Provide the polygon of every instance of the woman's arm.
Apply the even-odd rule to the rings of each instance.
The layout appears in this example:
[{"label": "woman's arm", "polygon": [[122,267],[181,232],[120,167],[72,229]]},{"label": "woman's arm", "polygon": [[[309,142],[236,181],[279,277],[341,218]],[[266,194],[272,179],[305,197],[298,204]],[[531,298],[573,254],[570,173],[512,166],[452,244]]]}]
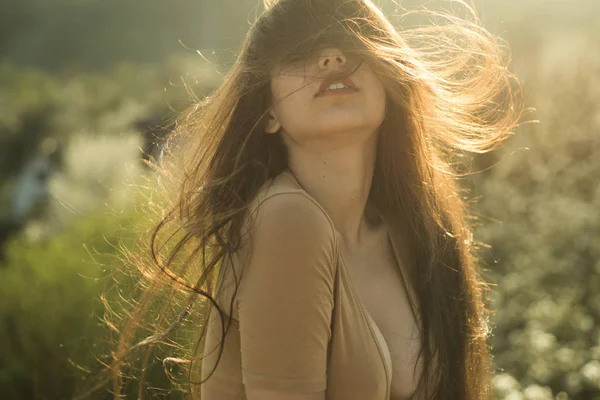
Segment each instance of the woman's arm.
[{"label": "woman's arm", "polygon": [[333,227],[323,211],[313,200],[301,193],[281,193],[269,197],[260,204],[253,230],[249,262],[245,265],[238,294],[238,305],[243,379],[248,399],[253,400],[285,399],[290,400],[320,400],[325,398],[326,382],[327,353],[331,330],[331,315],[334,305],[333,294],[335,270],[335,239]]}]

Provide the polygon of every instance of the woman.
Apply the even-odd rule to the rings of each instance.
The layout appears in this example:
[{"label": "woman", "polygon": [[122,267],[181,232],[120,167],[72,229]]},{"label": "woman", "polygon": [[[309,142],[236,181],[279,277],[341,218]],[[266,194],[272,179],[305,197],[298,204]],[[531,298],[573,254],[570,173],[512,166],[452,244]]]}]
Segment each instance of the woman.
[{"label": "woman", "polygon": [[[463,4],[473,21],[440,14],[446,23],[399,32],[370,0],[280,0],[271,3],[250,29],[238,58],[218,90],[181,118],[177,130],[187,156],[179,198],[154,231],[152,247],[157,270],[143,265],[145,275],[152,283],[122,332],[113,370],[117,378],[138,326],[161,288],[173,290],[164,309],[172,309],[177,293],[188,294],[182,313],[164,329],[140,344],[152,344],[175,332],[198,304],[206,305],[194,355],[188,365],[192,392],[204,399],[292,400],[343,399],[479,399],[489,397],[491,367],[486,343],[488,323],[467,208],[456,181],[466,152],[484,153],[498,146],[516,127],[523,108],[510,83],[519,83],[506,68],[506,62],[494,37],[480,27],[470,8]],[[180,229],[165,263],[156,244],[158,234],[172,220]],[[188,245],[200,261],[174,262]],[[120,379],[115,379],[115,392],[120,390]]]}]

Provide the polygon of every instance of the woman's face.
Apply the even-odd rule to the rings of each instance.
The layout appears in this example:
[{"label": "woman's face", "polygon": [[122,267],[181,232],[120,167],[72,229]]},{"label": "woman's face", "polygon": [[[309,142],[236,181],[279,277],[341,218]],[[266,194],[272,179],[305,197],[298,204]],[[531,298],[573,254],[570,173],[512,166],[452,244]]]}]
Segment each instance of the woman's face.
[{"label": "woman's face", "polygon": [[[274,71],[271,76],[271,87],[273,102],[266,131],[273,134],[281,128],[287,137],[297,143],[313,139],[322,139],[335,133],[350,134],[365,132],[370,135],[382,124],[385,115],[386,99],[385,90],[382,83],[368,64],[333,47],[329,47],[318,51],[316,56],[295,64],[282,66]],[[321,86],[337,82],[348,83],[355,88],[320,92]],[[347,74],[355,70],[351,75]]]}]

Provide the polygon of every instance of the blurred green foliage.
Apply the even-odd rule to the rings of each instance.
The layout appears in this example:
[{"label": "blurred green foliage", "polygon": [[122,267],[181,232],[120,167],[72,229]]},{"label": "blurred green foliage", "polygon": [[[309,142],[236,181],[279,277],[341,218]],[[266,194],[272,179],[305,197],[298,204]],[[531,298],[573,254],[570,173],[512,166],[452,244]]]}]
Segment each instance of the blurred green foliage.
[{"label": "blurred green foliage", "polygon": [[77,381],[89,375],[85,371],[96,366],[95,356],[104,359],[107,353],[108,334],[100,319],[104,312],[99,296],[108,281],[107,277],[120,262],[116,254],[116,246],[130,244],[132,234],[122,227],[132,226],[127,214],[119,215],[108,215],[100,209],[90,215],[71,220],[62,232],[40,241],[30,241],[26,231],[11,239],[7,247],[7,260],[0,268],[0,340],[3,344],[3,350],[0,354],[0,391],[4,399],[70,398]]},{"label": "blurred green foliage", "polygon": [[590,35],[585,41],[572,44],[578,49],[561,49],[560,59],[568,59],[568,68],[553,63],[542,68],[545,59],[556,56],[543,52],[538,53],[539,64],[521,65],[528,102],[538,108],[535,117],[541,120],[540,124],[522,126],[517,135],[509,140],[491,169],[477,178],[477,194],[480,198],[481,225],[477,231],[480,240],[493,245],[485,257],[494,284],[492,307],[495,311],[493,346],[497,366],[505,372],[498,375],[495,382],[500,393],[507,398],[522,398],[515,394],[519,387],[524,389],[525,399],[549,399],[562,392],[561,398],[600,399],[600,184],[600,54],[596,51],[600,46],[599,35]]},{"label": "blurred green foliage", "polygon": [[54,72],[70,71],[84,73],[89,71],[104,72],[118,62],[124,61],[149,64],[162,62],[174,53],[190,55],[188,48],[215,49],[222,61],[232,61],[235,53],[224,49],[235,49],[248,29],[248,12],[259,2],[255,0],[179,0],[175,4],[162,0],[129,0],[125,3],[117,0],[4,0],[0,4],[0,54],[13,60],[19,65],[33,65]]},{"label": "blurred green foliage", "polygon": [[[119,246],[130,248],[140,229],[134,229],[137,212],[134,208],[143,201],[136,192],[142,175],[149,172],[141,169],[141,128],[138,124],[149,119],[161,123],[190,103],[188,89],[201,98],[215,86],[219,76],[213,67],[196,56],[196,60],[175,57],[160,67],[121,62],[108,72],[83,74],[53,74],[33,68],[20,68],[7,60],[0,62],[0,197],[1,217],[6,217],[13,182],[23,165],[37,150],[40,143],[49,137],[64,148],[63,166],[50,179],[52,198],[43,211],[30,219],[22,232],[4,244],[4,260],[0,262],[0,341],[4,344],[0,356],[0,397],[8,399],[69,399],[87,384],[86,378],[93,378],[109,355],[109,331],[101,320],[105,311],[99,299],[112,282],[111,274],[122,265]],[[170,387],[162,366],[158,362],[147,370],[148,380],[160,387]],[[114,294],[128,298],[127,285],[122,285]],[[103,391],[93,398],[107,398]],[[135,387],[126,387],[127,393],[134,393]],[[148,223],[143,217],[139,223]]]},{"label": "blurred green foliage", "polygon": [[[125,2],[118,0],[3,0],[0,4],[0,56],[8,57],[19,65],[31,65],[55,72],[61,72],[66,69],[74,72],[105,71],[120,61],[160,64],[173,54],[189,54],[195,49],[201,49],[220,66],[232,62],[243,38],[260,5],[262,0],[179,0],[175,3],[162,0],[129,0]],[[600,3],[595,0],[562,1],[552,0],[475,0],[474,3],[487,26],[496,31],[505,32],[506,28],[515,25],[528,26],[542,33],[559,26],[569,28],[596,23],[600,10]],[[440,0],[373,0],[389,15],[402,7],[410,9],[426,5],[433,8],[448,4]]]}]

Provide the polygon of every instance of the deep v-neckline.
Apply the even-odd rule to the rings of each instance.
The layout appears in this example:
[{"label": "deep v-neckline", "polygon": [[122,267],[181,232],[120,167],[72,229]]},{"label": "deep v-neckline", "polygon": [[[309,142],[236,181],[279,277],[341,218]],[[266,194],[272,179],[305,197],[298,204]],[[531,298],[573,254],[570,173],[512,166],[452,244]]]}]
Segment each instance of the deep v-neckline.
[{"label": "deep v-neckline", "polygon": [[[370,329],[372,336],[375,341],[383,363],[386,374],[387,391],[386,399],[389,399],[391,394],[391,385],[393,368],[389,346],[379,327],[370,313],[363,303],[356,289],[351,272],[344,258],[339,245],[340,235],[338,231],[334,228],[336,235],[336,248],[341,265],[347,277],[349,285],[355,300],[359,306],[360,310]],[[417,321],[415,312],[411,298],[415,295],[410,289],[406,279],[400,254],[394,242],[397,238],[392,234],[390,225],[385,217],[381,214],[381,219],[385,225],[387,241],[392,250],[396,268],[399,270],[402,283],[408,297],[413,317]]]},{"label": "deep v-neckline", "polygon": [[[380,354],[386,375],[386,400],[390,398],[392,374],[392,369],[391,354],[387,342],[383,336],[380,329],[368,310],[363,304],[354,284],[350,269],[348,267],[341,252],[339,245],[339,232],[334,228],[336,235],[336,248],[340,262],[346,276],[353,296],[359,307],[360,311],[368,326]],[[390,239],[389,232],[387,232],[388,241]]]},{"label": "deep v-neckline", "polygon": [[[386,375],[386,400],[390,398],[392,373],[391,354],[387,343],[379,327],[361,300],[353,281],[351,273],[344,259],[339,243],[341,235],[333,225],[331,219],[327,216],[335,233],[335,241],[337,254],[348,280],[354,299],[359,306],[361,312],[368,325],[381,357]],[[380,212],[381,219],[385,225],[387,241],[391,247],[396,267],[399,269],[401,278],[404,288],[407,292],[409,299],[413,298],[413,292],[409,289],[402,266],[403,266],[398,250],[394,244],[395,236],[391,233],[392,228],[386,217]],[[304,189],[292,172],[288,170],[283,171],[294,181],[297,186],[303,190],[310,196]],[[411,300],[410,300],[413,317],[416,317],[415,311]]]}]

